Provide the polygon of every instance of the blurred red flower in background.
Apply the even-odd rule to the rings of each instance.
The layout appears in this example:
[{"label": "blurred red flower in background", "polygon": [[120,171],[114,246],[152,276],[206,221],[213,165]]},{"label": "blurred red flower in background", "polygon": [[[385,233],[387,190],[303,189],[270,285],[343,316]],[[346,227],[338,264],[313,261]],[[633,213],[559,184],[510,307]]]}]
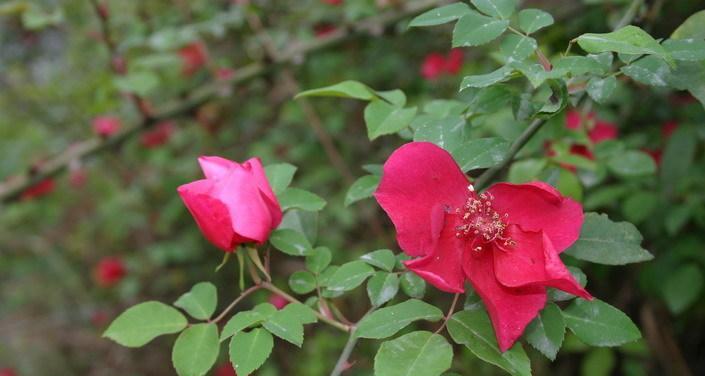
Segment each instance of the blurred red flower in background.
[{"label": "blurred red flower in background", "polygon": [[97,283],[102,287],[110,287],[120,282],[127,274],[127,270],[122,260],[116,257],[105,257],[99,261],[94,270],[94,277]]},{"label": "blurred red flower in background", "polygon": [[9,368],[2,368],[4,369],[0,369],[0,376],[17,376],[17,375],[14,370],[15,369]]},{"label": "blurred red flower in background", "polygon": [[215,376],[237,376],[237,374],[234,368],[230,362],[220,364],[215,370],[214,373]]},{"label": "blurred red flower in background", "polygon": [[175,130],[174,122],[168,121],[163,121],[156,125],[155,125],[153,129],[147,131],[141,135],[141,144],[147,148],[155,148],[164,144],[167,142]]},{"label": "blurred red flower in background", "polygon": [[44,196],[52,192],[55,188],[55,181],[51,178],[47,178],[33,185],[28,188],[22,193],[20,198],[24,200],[32,199]]},{"label": "blurred red flower in background", "polygon": [[421,74],[424,79],[429,80],[434,80],[444,74],[456,75],[462,67],[464,55],[460,49],[452,49],[447,56],[439,53],[431,53],[426,56],[421,66]]},{"label": "blurred red flower in background", "polygon": [[101,116],[94,118],[92,124],[94,132],[98,136],[106,138],[112,136],[120,130],[122,126],[121,121],[118,117],[112,116]]},{"label": "blurred red flower in background", "polygon": [[252,158],[241,164],[219,157],[202,156],[198,161],[206,178],[179,186],[178,193],[196,221],[202,233],[213,245],[226,252],[232,252],[240,243],[263,243],[268,239],[270,232],[278,226],[282,218],[282,210],[270,186],[259,158]]},{"label": "blurred red flower in background", "polygon": [[179,50],[178,53],[182,61],[182,75],[189,76],[196,72],[208,62],[208,55],[206,47],[202,42],[198,41],[186,45]]},{"label": "blurred red flower in background", "polygon": [[273,305],[279,310],[282,309],[289,304],[289,301],[285,298],[278,294],[272,294],[269,298],[268,302]]}]

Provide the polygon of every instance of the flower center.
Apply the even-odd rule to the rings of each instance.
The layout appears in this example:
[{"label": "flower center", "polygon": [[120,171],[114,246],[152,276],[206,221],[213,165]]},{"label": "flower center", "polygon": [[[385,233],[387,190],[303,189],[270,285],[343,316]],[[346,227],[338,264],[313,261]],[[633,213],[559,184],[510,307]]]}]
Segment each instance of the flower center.
[{"label": "flower center", "polygon": [[469,185],[468,189],[470,192],[468,199],[462,207],[456,209],[456,213],[460,216],[461,224],[456,227],[456,237],[461,238],[471,238],[474,246],[473,251],[482,251],[483,245],[500,240],[503,246],[514,246],[515,242],[504,234],[508,225],[503,221],[508,218],[508,214],[500,215],[492,206],[491,202],[495,197],[489,192],[479,194],[475,193],[473,185]]}]

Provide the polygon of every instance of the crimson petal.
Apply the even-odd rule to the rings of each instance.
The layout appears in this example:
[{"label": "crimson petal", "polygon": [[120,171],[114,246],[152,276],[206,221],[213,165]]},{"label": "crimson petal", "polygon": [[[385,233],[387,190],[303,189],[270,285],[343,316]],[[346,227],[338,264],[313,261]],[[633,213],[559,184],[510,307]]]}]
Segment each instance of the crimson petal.
[{"label": "crimson petal", "polygon": [[579,203],[569,198],[562,196],[554,187],[542,182],[534,182],[525,184],[498,183],[489,188],[488,192],[494,196],[492,203],[493,208],[499,213],[508,215],[507,221],[512,224],[517,224],[525,231],[543,231],[551,241],[555,249],[560,253],[571,245],[578,239],[583,221],[583,210]]},{"label": "crimson petal", "polygon": [[390,217],[396,228],[398,242],[403,251],[412,256],[423,256],[429,252],[440,235],[443,224],[444,211],[460,207],[467,197],[468,180],[448,152],[429,142],[413,142],[402,146],[391,155],[384,165],[383,174],[380,184],[374,195],[381,206]]}]

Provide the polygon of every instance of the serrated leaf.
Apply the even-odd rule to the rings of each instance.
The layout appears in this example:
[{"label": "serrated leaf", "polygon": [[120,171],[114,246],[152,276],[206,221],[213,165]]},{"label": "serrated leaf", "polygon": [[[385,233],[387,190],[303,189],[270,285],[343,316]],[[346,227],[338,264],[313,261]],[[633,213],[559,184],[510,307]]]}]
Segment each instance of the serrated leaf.
[{"label": "serrated leaf", "polygon": [[302,97],[313,96],[336,97],[350,98],[364,100],[372,100],[377,97],[374,91],[365,85],[357,81],[347,80],[333,85],[321,88],[313,89],[302,92],[296,95],[295,99]]},{"label": "serrated leaf", "polygon": [[179,311],[174,308],[162,303],[154,301],[149,301],[134,306],[128,309],[115,319],[103,334],[103,337],[107,337],[120,344],[127,347],[139,347],[144,345],[160,335],[175,333],[179,332],[187,326],[187,320]]},{"label": "serrated leaf", "polygon": [[670,67],[660,59],[654,56],[648,56],[621,68],[620,69],[624,74],[637,81],[646,85],[657,87],[667,87],[670,74]]},{"label": "serrated leaf", "polygon": [[396,274],[383,272],[376,272],[369,280],[367,284],[367,293],[373,306],[380,306],[394,298],[399,290],[399,279]]},{"label": "serrated leaf", "polygon": [[461,144],[464,140],[466,121],[462,116],[452,116],[441,119],[430,116],[414,122],[416,126],[413,139],[416,141],[424,141],[431,142],[447,150],[451,150]]},{"label": "serrated leaf", "polygon": [[486,74],[477,75],[465,76],[462,81],[460,87],[460,91],[473,87],[478,88],[483,88],[494,84],[500,82],[504,81],[510,77],[514,69],[509,66],[504,66],[494,71]]},{"label": "serrated leaf", "polygon": [[300,303],[288,303],[281,311],[283,315],[287,315],[293,318],[297,321],[302,324],[309,324],[314,323],[318,321],[317,317],[315,313],[311,308],[304,304]]},{"label": "serrated leaf", "polygon": [[229,348],[229,357],[238,375],[249,375],[260,367],[267,359],[270,355],[273,347],[273,339],[271,334],[264,329],[258,328],[248,332],[240,332],[233,336]]},{"label": "serrated leaf", "polygon": [[288,283],[292,291],[298,294],[306,294],[316,289],[316,278],[311,272],[307,271],[296,271],[290,275]]},{"label": "serrated leaf", "polygon": [[242,330],[263,322],[268,317],[260,312],[252,310],[254,311],[241,311],[236,314],[226,323],[221,332],[220,342],[224,341]]},{"label": "serrated leaf", "polygon": [[360,257],[360,259],[371,265],[390,272],[392,271],[394,267],[396,262],[396,258],[394,254],[391,250],[387,249],[381,249],[366,254]]},{"label": "serrated leaf", "polygon": [[537,43],[535,39],[527,36],[521,36],[514,34],[510,34],[504,38],[500,46],[500,51],[505,59],[505,63],[508,64],[519,61],[522,61],[533,54],[537,47]]},{"label": "serrated leaf", "polygon": [[638,177],[651,175],[656,172],[656,165],[653,159],[647,154],[643,152],[634,150],[629,150],[620,155],[616,155],[608,160],[607,165],[610,170],[618,176],[627,178],[632,177]]},{"label": "serrated leaf", "polygon": [[458,164],[464,172],[476,169],[488,168],[496,165],[502,162],[509,148],[509,143],[501,138],[479,138],[468,141],[450,152]]},{"label": "serrated leaf", "polygon": [[692,304],[697,301],[703,288],[704,280],[701,269],[694,263],[690,263],[680,267],[667,277],[662,288],[662,294],[663,298],[672,313],[679,314],[686,310]]},{"label": "serrated leaf", "polygon": [[651,260],[653,256],[640,246],[643,237],[635,226],[627,222],[612,222],[605,214],[587,213],[585,216],[579,239],[569,248],[564,253],[580,259],[596,263],[611,265],[620,265]]},{"label": "serrated leaf", "polygon": [[461,3],[454,3],[427,11],[416,17],[410,22],[409,27],[422,27],[439,25],[454,21],[458,19],[469,12],[470,8],[467,4]]},{"label": "serrated leaf", "polygon": [[471,3],[479,10],[483,13],[496,18],[506,19],[510,17],[514,12],[518,4],[518,0],[471,0]]},{"label": "serrated leaf", "polygon": [[255,306],[252,310],[252,311],[257,312],[261,314],[265,317],[265,319],[270,317],[277,312],[278,312],[277,308],[273,305],[271,303],[265,302],[266,303],[261,303]]},{"label": "serrated leaf", "polygon": [[272,164],[265,167],[265,173],[268,181],[274,193],[278,195],[286,189],[290,184],[297,169],[295,166],[287,163],[281,163],[277,164]]},{"label": "serrated leaf", "polygon": [[617,86],[617,79],[613,76],[607,76],[609,77],[602,78],[594,77],[589,80],[587,88],[588,93],[592,99],[601,104],[605,103],[611,96]]},{"label": "serrated leaf", "polygon": [[437,376],[450,368],[453,355],[452,347],[443,336],[425,331],[417,331],[405,335],[391,341],[384,342],[375,356],[374,365],[374,375],[379,376]]},{"label": "serrated leaf", "polygon": [[468,14],[466,14],[458,20],[453,31],[452,42],[452,47],[459,47],[478,46],[490,42],[498,37],[509,27],[509,20],[499,20],[482,15],[474,11],[470,10]]},{"label": "serrated leaf", "polygon": [[549,76],[545,69],[539,64],[535,63],[531,63],[524,61],[515,61],[510,64],[511,67],[518,71],[527,78],[533,87],[537,88],[542,85]]},{"label": "serrated leaf", "polygon": [[374,273],[374,269],[366,263],[362,261],[353,261],[348,263],[341,265],[330,278],[326,283],[327,288],[334,291],[348,291],[357,287],[361,284]]},{"label": "serrated leaf", "polygon": [[409,126],[417,111],[417,107],[404,108],[390,104],[381,100],[372,100],[366,107],[364,111],[364,117],[367,128],[368,138],[373,140],[381,136],[396,133]]},{"label": "serrated leaf", "polygon": [[672,58],[668,52],[652,37],[642,29],[632,25],[628,25],[613,32],[607,33],[589,33],[579,36],[576,40],[579,46],[584,50],[590,53],[598,53],[610,51],[625,54],[644,55],[657,55],[672,64]]},{"label": "serrated leaf", "polygon": [[326,204],[325,200],[319,196],[311,192],[305,190],[289,187],[276,197],[277,198],[283,211],[292,208],[297,208],[309,211],[318,211],[324,208]]},{"label": "serrated leaf", "polygon": [[317,274],[322,272],[330,263],[332,259],[332,255],[330,250],[326,247],[316,247],[306,258],[306,267],[312,272]]},{"label": "serrated leaf", "polygon": [[295,317],[282,310],[283,311],[278,311],[271,315],[263,324],[263,325],[268,331],[276,336],[289,342],[299,347],[303,344],[303,324]]},{"label": "serrated leaf", "polygon": [[174,344],[172,355],[172,362],[179,376],[201,376],[206,374],[211,368],[217,359],[219,352],[219,344],[217,326],[214,324],[207,324],[196,324],[188,328],[181,333]]},{"label": "serrated leaf", "polygon": [[525,332],[525,336],[527,340],[531,345],[545,356],[551,360],[554,361],[563,341],[565,332],[565,323],[560,309],[554,303],[548,303],[540,313],[527,327]]},{"label": "serrated leaf", "polygon": [[350,187],[346,194],[344,205],[348,206],[354,203],[363,199],[371,197],[376,189],[380,181],[380,176],[374,175],[367,175],[357,179]]},{"label": "serrated leaf", "polygon": [[518,16],[519,28],[526,33],[529,34],[533,33],[545,27],[552,25],[554,22],[552,15],[542,10],[529,8],[519,11]]},{"label": "serrated leaf", "polygon": [[183,309],[194,318],[201,320],[206,320],[210,318],[215,311],[217,304],[217,289],[212,283],[206,282],[201,282],[193,286],[191,290],[180,297],[174,303],[175,306]]},{"label": "serrated leaf", "polygon": [[364,318],[359,323],[355,335],[362,338],[369,338],[378,339],[390,337],[410,324],[415,321],[423,320],[430,321],[437,321],[444,317],[441,310],[436,307],[422,301],[414,299],[410,299],[405,302],[379,309]]},{"label": "serrated leaf", "polygon": [[294,256],[304,256],[309,255],[312,251],[312,247],[311,245],[304,235],[297,231],[290,229],[278,229],[271,233],[270,238],[270,242],[274,247],[287,254]]},{"label": "serrated leaf", "polygon": [[580,299],[576,299],[563,313],[567,327],[582,341],[588,345],[597,346],[618,346],[642,338],[639,330],[634,324],[628,316],[616,308],[608,304],[597,299],[590,301]]},{"label": "serrated leaf", "polygon": [[512,348],[503,353],[499,350],[492,325],[487,315],[484,310],[475,310],[469,311],[465,310],[457,313],[452,316],[447,325],[449,333],[454,341],[459,344],[464,345],[474,354],[479,358],[487,362],[495,365],[503,369],[513,375],[522,376],[527,376],[531,375],[530,362],[520,343],[516,343]]},{"label": "serrated leaf", "polygon": [[407,272],[402,274],[400,284],[403,292],[410,297],[419,299],[423,297],[425,293],[426,285],[425,281],[414,273],[412,272]]}]

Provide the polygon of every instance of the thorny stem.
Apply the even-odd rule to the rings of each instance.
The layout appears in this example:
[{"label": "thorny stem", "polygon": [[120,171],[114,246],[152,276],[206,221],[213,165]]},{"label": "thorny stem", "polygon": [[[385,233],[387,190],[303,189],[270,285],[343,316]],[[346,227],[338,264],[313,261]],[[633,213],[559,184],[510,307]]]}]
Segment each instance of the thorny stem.
[{"label": "thorny stem", "polygon": [[[338,376],[349,367],[348,360],[359,338],[356,334],[357,324],[350,327],[350,333],[347,341],[337,361],[335,366],[330,375],[331,376]],[[373,312],[375,309],[373,306],[358,322],[358,323]]]},{"label": "thorny stem", "polygon": [[453,300],[449,309],[446,315],[442,324],[434,333],[437,334],[443,330],[446,327],[447,323],[453,314],[455,310],[455,308],[461,294],[462,293],[456,293],[454,296]]}]

